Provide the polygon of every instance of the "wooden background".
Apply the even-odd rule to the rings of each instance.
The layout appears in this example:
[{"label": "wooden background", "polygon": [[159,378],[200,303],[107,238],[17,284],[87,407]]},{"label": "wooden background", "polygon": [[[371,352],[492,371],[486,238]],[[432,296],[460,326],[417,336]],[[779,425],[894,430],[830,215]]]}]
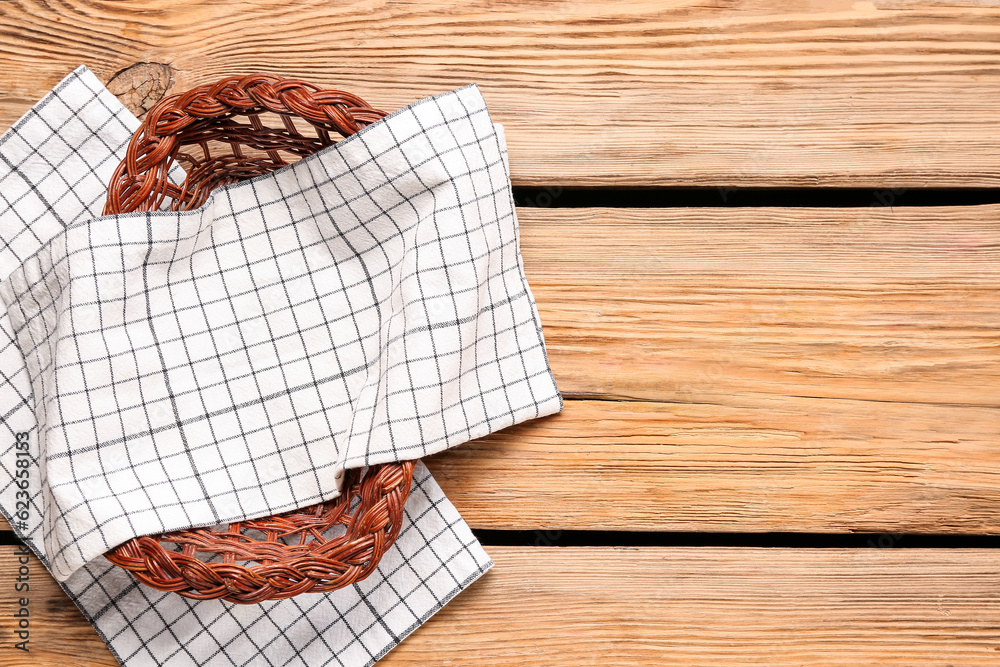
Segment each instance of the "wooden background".
[{"label": "wooden background", "polygon": [[[486,547],[498,565],[391,652],[380,664],[1000,665],[1000,552],[988,549],[905,549],[906,533],[1000,535],[1000,206],[905,207],[912,188],[1000,187],[1000,3],[990,0],[772,0],[573,2],[241,2],[64,0],[59,2],[0,2],[0,130],[5,129],[67,73],[84,63],[138,114],[164,95],[230,74],[267,70],[353,91],[386,110],[475,81],[507,134],[514,186],[552,186],[551,207],[519,209],[526,272],[538,304],[554,372],[567,400],[562,414],[521,425],[427,460],[445,491],[475,529],[874,533],[872,543],[905,548],[585,547],[533,546]],[[31,665],[116,665],[94,632],[35,561]],[[720,208],[559,208],[568,186],[712,187],[718,190]],[[872,206],[848,208],[721,208],[731,187],[870,188]],[[0,666],[27,664],[11,639],[13,593],[0,593]],[[0,547],[0,586],[13,578],[15,547]]]}]

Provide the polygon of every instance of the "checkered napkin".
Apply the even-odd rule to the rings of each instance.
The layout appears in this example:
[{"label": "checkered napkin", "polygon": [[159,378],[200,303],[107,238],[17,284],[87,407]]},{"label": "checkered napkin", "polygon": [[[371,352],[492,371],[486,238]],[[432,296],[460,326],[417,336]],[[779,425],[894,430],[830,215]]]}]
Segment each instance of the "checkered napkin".
[{"label": "checkered napkin", "polygon": [[0,410],[3,414],[0,507],[21,538],[34,549],[125,664],[371,664],[493,564],[422,464],[418,465],[400,536],[371,577],[348,589],[250,606],[188,600],[140,586],[100,555],[133,536],[266,515],[335,497],[343,469],[423,456],[527,419],[557,412],[563,405],[548,366],[536,308],[522,271],[502,129],[492,123],[475,85],[420,101],[287,169],[219,190],[195,212],[134,214],[98,218],[106,185],[138,123],[85,68],[77,69],[0,139]]}]

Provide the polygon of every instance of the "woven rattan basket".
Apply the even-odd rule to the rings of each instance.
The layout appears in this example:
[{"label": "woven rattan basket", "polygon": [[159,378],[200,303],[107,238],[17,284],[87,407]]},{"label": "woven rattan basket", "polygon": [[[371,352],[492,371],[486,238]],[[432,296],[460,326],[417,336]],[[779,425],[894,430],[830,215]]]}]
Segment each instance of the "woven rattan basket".
[{"label": "woven rattan basket", "polygon": [[[346,471],[341,495],[334,500],[273,517],[231,524],[227,529],[200,528],[132,539],[105,554],[109,561],[125,569],[146,585],[196,599],[223,599],[240,604],[292,597],[300,593],[331,591],[368,577],[400,531],[404,504],[411,488],[414,460]],[[266,75],[227,78],[165,99],[152,108],[129,145],[126,158],[118,168],[109,187],[105,214],[159,210],[184,210],[199,207],[216,187],[265,174],[333,143],[335,136],[346,137],[386,115],[350,93],[321,89],[303,81]],[[176,162],[185,168],[187,177],[181,185],[172,184],[168,174]]]}]

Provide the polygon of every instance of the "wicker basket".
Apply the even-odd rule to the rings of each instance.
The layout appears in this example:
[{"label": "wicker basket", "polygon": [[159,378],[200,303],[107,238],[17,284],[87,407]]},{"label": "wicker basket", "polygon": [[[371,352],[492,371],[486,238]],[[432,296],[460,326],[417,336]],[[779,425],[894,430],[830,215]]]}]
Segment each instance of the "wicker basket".
[{"label": "wicker basket", "polygon": [[[341,495],[334,500],[273,517],[231,524],[226,530],[200,528],[132,539],[105,554],[109,561],[125,569],[146,585],[196,599],[223,599],[238,603],[253,603],[342,588],[367,577],[397,537],[411,485],[415,460],[346,471]],[[266,75],[227,78],[165,99],[152,108],[129,145],[127,155],[112,179],[104,212],[108,214],[162,209],[183,210],[199,207],[214,188],[268,173],[335,142],[330,133],[345,137],[386,115],[350,93],[321,89],[303,81]],[[184,167],[188,178],[178,187],[167,176],[175,161]],[[337,537],[323,535],[339,523],[345,531]]]}]

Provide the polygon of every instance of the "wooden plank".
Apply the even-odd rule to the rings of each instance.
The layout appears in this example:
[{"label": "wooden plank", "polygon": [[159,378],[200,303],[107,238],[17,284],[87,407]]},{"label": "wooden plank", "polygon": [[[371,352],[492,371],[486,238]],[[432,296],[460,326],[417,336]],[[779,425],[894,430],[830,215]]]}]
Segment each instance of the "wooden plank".
[{"label": "wooden plank", "polygon": [[997,186],[1000,182],[995,108],[1000,96],[1000,9],[994,3],[893,0],[802,2],[743,0],[719,4],[700,0],[608,2],[400,2],[289,3],[284,0],[255,0],[239,3],[154,1],[102,4],[71,0],[59,3],[0,3],[0,69],[0,128],[7,126],[74,66],[87,63],[104,82],[137,63],[163,63],[169,72],[150,66],[146,86],[130,75],[116,82],[122,94],[142,110],[155,92],[183,90],[230,74],[269,70],[351,90],[388,109],[474,81],[480,85],[497,120],[507,125],[513,179],[518,185],[847,186],[887,188]]},{"label": "wooden plank", "polygon": [[522,246],[527,274],[536,297],[557,382],[568,399],[564,414],[513,428],[428,459],[428,464],[463,515],[474,527],[729,531],[882,531],[1000,533],[1000,471],[996,456],[1000,423],[1000,206],[925,209],[521,210]]},{"label": "wooden plank", "polygon": [[707,404],[567,400],[563,414],[524,424],[426,459],[428,467],[465,519],[476,528],[709,531],[1000,533],[1000,464],[997,459],[997,414],[995,408],[936,406],[861,401],[783,398],[739,406]]},{"label": "wooden plank", "polygon": [[552,365],[561,390],[569,396],[741,404],[746,398],[804,397],[1000,407],[1000,206],[920,208],[566,209],[520,209],[522,249],[527,277],[537,301]]},{"label": "wooden plank", "polygon": [[[637,665],[922,665],[995,665],[1000,647],[1000,565],[993,550],[677,548],[572,548],[490,547],[497,567],[451,602],[383,659],[383,665]],[[30,662],[38,666],[110,667],[116,664],[100,640],[36,560],[32,562]],[[5,593],[0,599],[0,667],[25,665],[25,655],[11,646],[17,597]],[[1,547],[0,580],[11,587],[17,570],[13,547]]]},{"label": "wooden plank", "polygon": [[1000,593],[1000,571],[993,551],[702,549],[552,549],[491,547],[497,566],[478,586],[461,595],[389,655],[385,664],[654,665],[843,665],[994,664],[1000,645],[997,604]]}]

